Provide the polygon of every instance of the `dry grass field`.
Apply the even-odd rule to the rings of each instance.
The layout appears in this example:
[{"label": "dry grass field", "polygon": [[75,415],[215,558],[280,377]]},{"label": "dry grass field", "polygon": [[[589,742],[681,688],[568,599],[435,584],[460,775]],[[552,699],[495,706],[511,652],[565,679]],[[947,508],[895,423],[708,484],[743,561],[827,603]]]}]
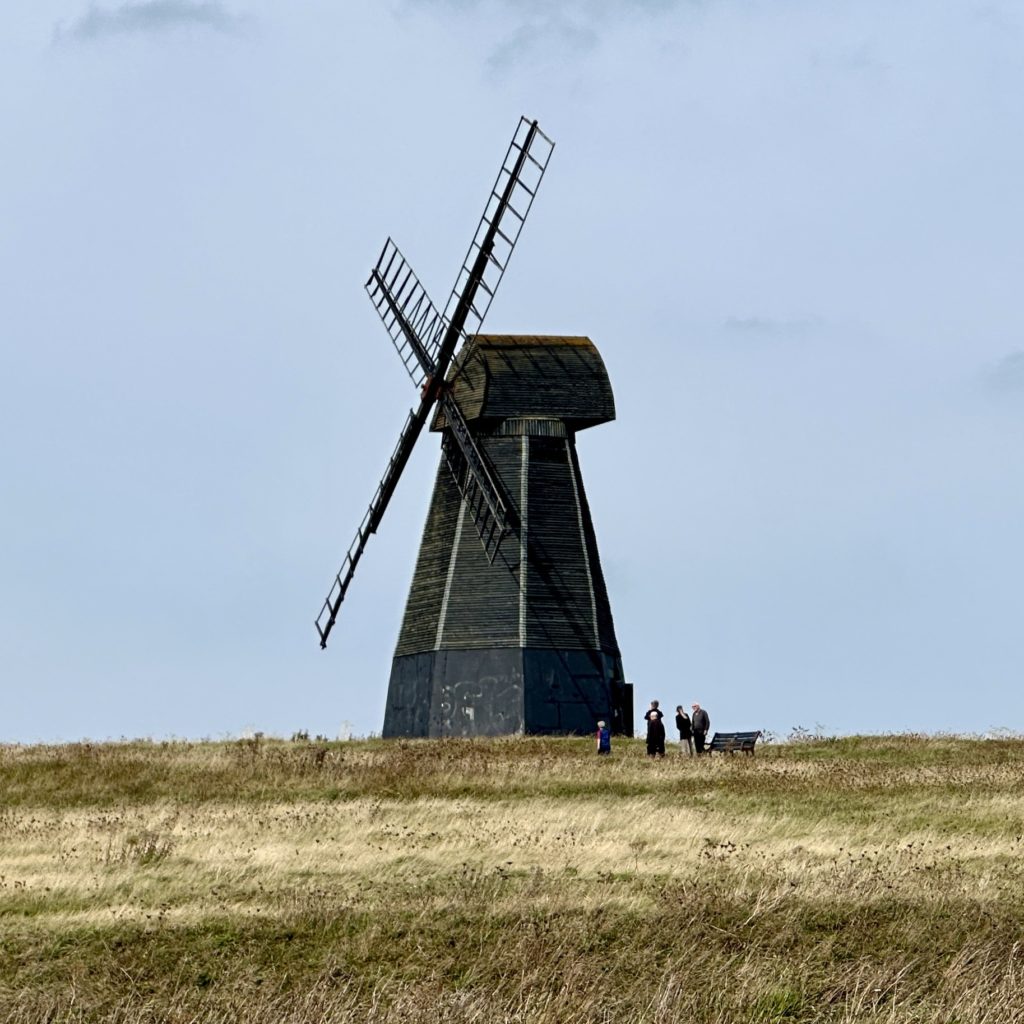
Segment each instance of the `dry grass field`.
[{"label": "dry grass field", "polygon": [[648,761],[641,742],[618,742],[611,760],[599,760],[582,740],[156,743],[0,747],[0,1022],[58,1021],[183,1022],[582,1022],[899,1021],[972,1023],[1024,1021],[1024,741],[881,736],[767,745],[755,758]]}]

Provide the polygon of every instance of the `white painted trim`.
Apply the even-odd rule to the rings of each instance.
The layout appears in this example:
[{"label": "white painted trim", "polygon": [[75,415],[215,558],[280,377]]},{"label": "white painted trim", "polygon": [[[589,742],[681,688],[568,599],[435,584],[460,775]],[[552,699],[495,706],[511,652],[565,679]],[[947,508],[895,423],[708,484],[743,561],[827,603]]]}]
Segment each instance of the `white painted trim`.
[{"label": "white painted trim", "polygon": [[435,643],[435,650],[439,650],[441,646],[450,594],[465,515],[466,501],[460,497],[460,508],[457,523],[440,611]]},{"label": "white painted trim", "polygon": [[576,481],[575,466],[569,440],[565,439],[566,453],[575,502],[580,536],[592,611],[595,646],[600,648],[599,631],[596,609],[596,600],[583,523],[581,505]]}]

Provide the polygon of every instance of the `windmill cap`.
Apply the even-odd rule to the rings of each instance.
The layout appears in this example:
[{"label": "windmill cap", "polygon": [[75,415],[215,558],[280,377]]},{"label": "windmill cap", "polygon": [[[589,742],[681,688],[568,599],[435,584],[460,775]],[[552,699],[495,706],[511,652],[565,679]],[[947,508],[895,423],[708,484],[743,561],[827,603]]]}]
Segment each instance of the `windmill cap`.
[{"label": "windmill cap", "polygon": [[[605,365],[596,347],[589,338],[578,336],[476,335],[469,339],[448,373],[448,380],[453,383],[453,394],[467,422],[487,420],[498,422],[514,418],[559,419],[574,431],[615,419],[614,398]],[[443,413],[439,410],[432,425],[433,431],[445,429]]]}]

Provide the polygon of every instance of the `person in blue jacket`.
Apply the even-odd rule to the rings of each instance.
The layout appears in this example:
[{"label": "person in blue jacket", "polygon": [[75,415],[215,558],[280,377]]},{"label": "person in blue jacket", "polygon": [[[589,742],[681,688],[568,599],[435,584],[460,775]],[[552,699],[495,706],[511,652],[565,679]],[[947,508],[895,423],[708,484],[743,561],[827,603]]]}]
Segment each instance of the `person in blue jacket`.
[{"label": "person in blue jacket", "polygon": [[610,743],[611,737],[610,730],[604,720],[597,723],[597,732],[596,736],[597,742],[597,753],[600,755],[610,755],[611,751],[611,747]]}]

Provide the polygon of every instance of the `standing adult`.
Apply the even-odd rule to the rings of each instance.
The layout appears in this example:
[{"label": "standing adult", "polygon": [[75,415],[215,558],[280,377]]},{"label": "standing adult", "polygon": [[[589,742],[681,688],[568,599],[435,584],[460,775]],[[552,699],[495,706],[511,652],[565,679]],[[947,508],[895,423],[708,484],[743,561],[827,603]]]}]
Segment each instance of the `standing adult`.
[{"label": "standing adult", "polygon": [[676,727],[678,731],[680,752],[693,757],[694,751],[691,721],[682,706],[677,706],[676,713]]},{"label": "standing adult", "polygon": [[647,722],[647,754],[651,757],[657,756],[664,757],[665,753],[665,729],[662,720],[664,716],[660,710],[658,701],[654,699],[644,717]]},{"label": "standing adult", "polygon": [[691,722],[694,745],[697,754],[705,753],[705,743],[707,734],[710,728],[710,719],[707,711],[701,707],[699,703],[693,703]]}]

